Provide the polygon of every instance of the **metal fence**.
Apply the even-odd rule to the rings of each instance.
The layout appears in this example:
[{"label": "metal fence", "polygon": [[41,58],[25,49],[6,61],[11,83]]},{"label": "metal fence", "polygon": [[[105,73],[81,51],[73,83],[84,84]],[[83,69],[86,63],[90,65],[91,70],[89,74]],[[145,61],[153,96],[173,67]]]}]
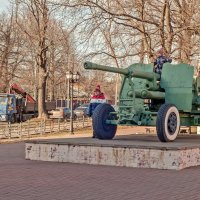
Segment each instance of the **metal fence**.
[{"label": "metal fence", "polygon": [[[7,139],[12,139],[16,138],[20,139],[25,138],[30,138],[35,136],[33,135],[44,135],[48,133],[58,132],[62,131],[66,131],[69,132],[70,128],[70,121],[58,119],[54,120],[39,120],[41,121],[35,120],[36,121],[29,120],[25,122],[21,123],[12,124],[2,123],[0,125],[0,140]],[[78,130],[79,129],[89,127],[91,126],[91,119],[87,118],[81,118],[73,122],[73,126],[74,130]]]}]

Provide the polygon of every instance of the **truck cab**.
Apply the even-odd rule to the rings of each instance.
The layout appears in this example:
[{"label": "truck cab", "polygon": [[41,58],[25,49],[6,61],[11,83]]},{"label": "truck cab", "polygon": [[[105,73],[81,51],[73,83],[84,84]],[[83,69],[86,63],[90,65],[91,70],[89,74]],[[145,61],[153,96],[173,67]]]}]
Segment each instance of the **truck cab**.
[{"label": "truck cab", "polygon": [[17,113],[16,104],[16,96],[13,94],[0,94],[0,121],[8,121],[12,123],[16,122],[15,121],[15,114]]}]

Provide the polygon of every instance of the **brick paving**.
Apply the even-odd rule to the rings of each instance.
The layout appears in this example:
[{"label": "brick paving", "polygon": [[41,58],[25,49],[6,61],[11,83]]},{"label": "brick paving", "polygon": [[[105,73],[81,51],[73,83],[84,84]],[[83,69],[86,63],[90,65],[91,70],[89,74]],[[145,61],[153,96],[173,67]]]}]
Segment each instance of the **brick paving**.
[{"label": "brick paving", "polygon": [[24,160],[24,143],[17,143],[13,144],[0,144],[0,200],[83,200],[146,200],[166,200],[177,199],[186,200],[195,200],[200,199],[200,193],[199,189],[200,181],[200,167],[191,168],[180,171],[145,169],[99,166],[62,163],[54,163]]}]

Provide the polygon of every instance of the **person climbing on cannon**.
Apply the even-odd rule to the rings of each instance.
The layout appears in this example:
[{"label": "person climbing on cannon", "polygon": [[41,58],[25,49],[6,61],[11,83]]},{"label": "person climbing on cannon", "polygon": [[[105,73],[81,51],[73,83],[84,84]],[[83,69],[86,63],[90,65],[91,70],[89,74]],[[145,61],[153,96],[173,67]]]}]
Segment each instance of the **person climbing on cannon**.
[{"label": "person climbing on cannon", "polygon": [[154,62],[154,72],[160,74],[162,73],[162,70],[164,63],[170,62],[169,63],[173,62],[172,61],[172,59],[167,57],[166,54],[166,53],[163,47],[161,48],[157,51],[157,57]]}]

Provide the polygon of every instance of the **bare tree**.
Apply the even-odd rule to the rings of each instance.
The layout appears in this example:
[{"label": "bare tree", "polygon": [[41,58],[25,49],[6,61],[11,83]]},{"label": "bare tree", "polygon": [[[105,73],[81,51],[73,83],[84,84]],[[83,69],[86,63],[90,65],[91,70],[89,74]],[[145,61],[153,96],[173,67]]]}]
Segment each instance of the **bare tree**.
[{"label": "bare tree", "polygon": [[[65,75],[67,70],[78,70],[84,74],[80,84],[85,91],[91,93],[95,84],[113,83],[113,78],[106,73],[100,72],[94,72],[84,73],[82,63],[88,59],[102,64],[115,66],[119,68],[129,65],[135,62],[143,62],[145,57],[154,54],[157,49],[162,46],[171,57],[178,62],[183,62],[190,63],[199,56],[200,50],[200,24],[198,20],[200,13],[198,7],[200,0],[193,0],[189,1],[181,0],[134,0],[130,1],[108,0],[56,0],[15,0],[16,6],[16,17],[11,11],[6,19],[2,17],[0,21],[0,32],[1,36],[0,43],[1,69],[0,76],[3,82],[9,82],[14,79],[20,82],[26,81],[29,85],[28,90],[33,92],[38,99],[40,117],[46,116],[44,98],[52,100],[58,98],[66,98],[66,79]],[[58,13],[53,12],[58,8],[60,9]],[[112,84],[112,89],[107,90],[114,92],[114,88]],[[17,27],[14,18],[17,17]],[[64,19],[64,23],[60,22]]]},{"label": "bare tree", "polygon": [[[39,116],[37,117],[42,118],[47,117],[47,114],[45,105],[46,87],[46,83],[49,71],[47,64],[47,60],[48,58],[47,53],[49,45],[48,37],[47,37],[49,22],[50,15],[51,13],[49,10],[48,5],[48,1],[46,0],[25,0],[20,1],[17,1],[17,16],[18,14],[17,22],[20,28],[27,36],[32,42],[32,44],[34,44],[36,52],[36,61],[38,69],[38,83],[37,87],[38,91],[38,108]],[[27,19],[27,15],[31,23],[25,25],[22,21]]]},{"label": "bare tree", "polygon": [[13,14],[13,10],[12,9],[10,14],[3,13],[0,22],[0,51],[0,69],[1,87],[1,91],[5,92],[9,89],[9,85],[17,75],[15,73],[20,64],[23,59],[23,55],[21,55],[21,47],[23,44],[20,38],[18,30],[17,31],[16,26]]}]

